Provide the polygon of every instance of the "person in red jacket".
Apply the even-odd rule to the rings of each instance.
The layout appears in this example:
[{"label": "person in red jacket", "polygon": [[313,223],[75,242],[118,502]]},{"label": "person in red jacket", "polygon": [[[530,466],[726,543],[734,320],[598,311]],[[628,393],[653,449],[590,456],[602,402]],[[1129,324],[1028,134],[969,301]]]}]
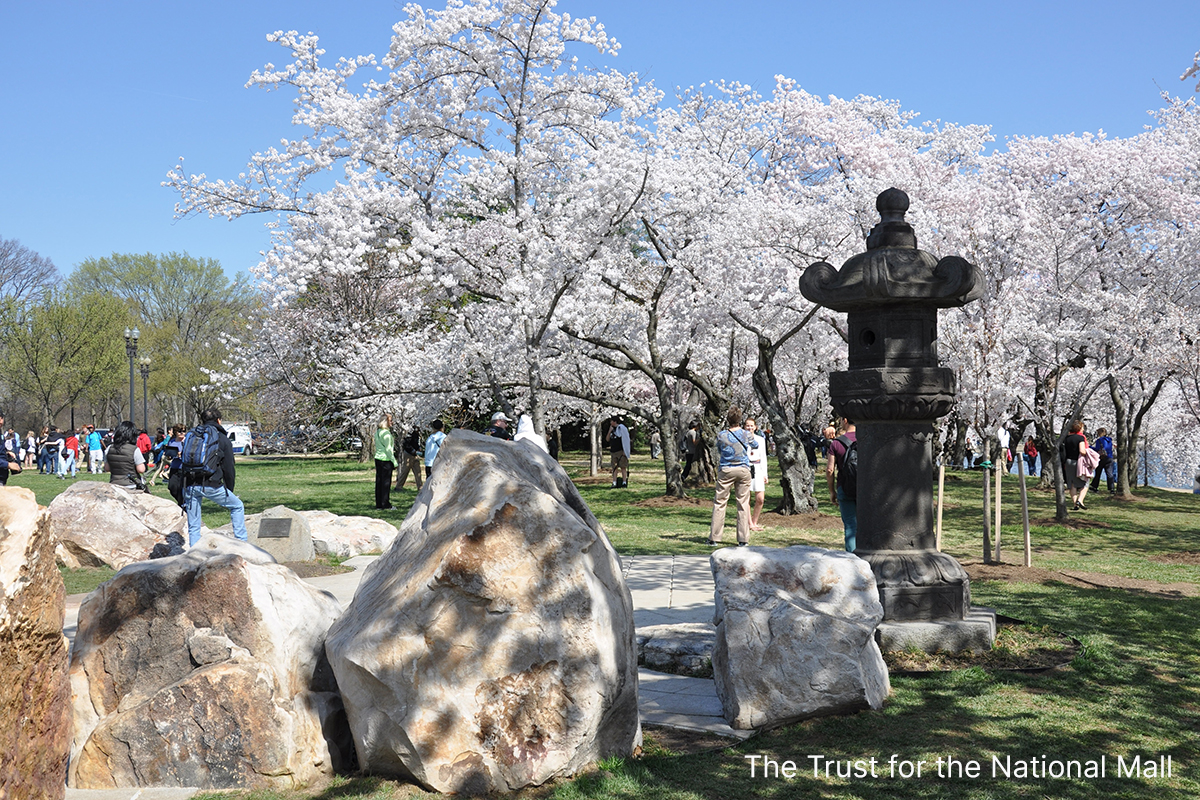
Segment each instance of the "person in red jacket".
[{"label": "person in red jacket", "polygon": [[66,478],[69,471],[71,479],[77,477],[77,466],[79,458],[79,441],[75,432],[68,430],[62,449],[58,476],[61,480]]},{"label": "person in red jacket", "polygon": [[1036,445],[1032,436],[1028,437],[1024,447],[1024,457],[1028,467],[1027,473],[1031,476],[1036,476],[1036,465],[1039,454]]},{"label": "person in red jacket", "polygon": [[153,448],[153,443],[146,430],[143,429],[138,432],[136,443],[137,448],[141,451],[144,461],[147,465],[147,468],[153,468],[150,455]]}]

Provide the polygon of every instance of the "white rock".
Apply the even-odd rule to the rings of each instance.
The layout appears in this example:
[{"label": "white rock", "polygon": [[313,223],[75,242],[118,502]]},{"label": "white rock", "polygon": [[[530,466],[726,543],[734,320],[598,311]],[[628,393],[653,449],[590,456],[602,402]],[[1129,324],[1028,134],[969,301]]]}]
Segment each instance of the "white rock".
[{"label": "white rock", "polygon": [[314,549],[317,555],[331,555],[347,558],[369,553],[381,553],[391,546],[398,533],[397,527],[386,521],[364,516],[340,516],[324,510],[310,510],[300,512],[309,522]]},{"label": "white rock", "polygon": [[869,564],[850,553],[807,547],[773,548],[741,547],[718,550],[710,558],[715,581],[717,638],[713,656],[714,681],[730,726],[739,729],[769,728],[817,715],[881,708],[890,691],[888,671],[873,635],[884,614]]},{"label": "white rock", "polygon": [[301,581],[294,573],[251,545],[211,534],[183,555],[131,564],[89,595],[81,606],[70,669],[73,692],[74,734],[68,784],[85,790],[142,786],[189,786],[210,789],[241,788],[290,789],[326,779],[352,763],[352,746],[334,679],[323,648],[325,634],[341,610],[336,598]]},{"label": "white rock", "polygon": [[629,755],[640,742],[632,604],[616,555],[601,528],[560,466],[539,449],[456,430],[442,447],[432,479],[426,483],[392,547],[369,567],[350,607],[330,631],[326,645],[347,709],[361,768],[368,773],[410,777],[432,790],[473,794],[514,790],[575,773],[600,757]]},{"label": "white rock", "polygon": [[107,566],[118,569],[134,562],[146,559],[155,545],[164,541],[168,533],[178,532],[186,539],[186,515],[174,500],[140,492],[131,492],[108,483],[80,480],[73,484],[55,498],[49,505],[51,531],[59,542],[58,559],[71,568]]},{"label": "white rock", "polygon": [[253,564],[272,564],[277,563],[276,559],[268,552],[258,547],[225,534],[211,531],[205,533],[202,527],[202,535],[188,551],[208,558],[212,558],[219,555],[238,555]]}]

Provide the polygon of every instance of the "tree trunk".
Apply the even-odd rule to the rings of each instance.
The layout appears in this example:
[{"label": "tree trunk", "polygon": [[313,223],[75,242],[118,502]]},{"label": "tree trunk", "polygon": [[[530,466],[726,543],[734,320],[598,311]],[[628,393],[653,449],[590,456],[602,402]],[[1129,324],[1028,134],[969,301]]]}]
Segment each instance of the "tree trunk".
[{"label": "tree trunk", "polygon": [[1127,406],[1120,392],[1116,376],[1110,374],[1108,380],[1110,395],[1114,408],[1115,422],[1117,466],[1117,491],[1122,498],[1128,500],[1133,498],[1130,481],[1131,469],[1136,472],[1136,464],[1130,464],[1137,459],[1121,458],[1122,454],[1136,452],[1130,448],[1130,420]]},{"label": "tree trunk", "polygon": [[776,512],[785,515],[814,512],[819,507],[813,491],[813,470],[809,463],[803,445],[803,434],[799,419],[789,419],[778,391],[778,384],[774,370],[774,357],[778,347],[760,333],[757,337],[758,351],[758,362],[752,376],[755,393],[766,415],[774,434],[783,498]]},{"label": "tree trunk", "polygon": [[657,428],[662,441],[661,449],[664,466],[667,496],[682,498],[686,496],[684,489],[682,475],[682,467],[679,457],[679,445],[678,438],[675,434],[675,416],[673,412],[669,417],[665,415],[660,419]]},{"label": "tree trunk", "polygon": [[600,433],[599,428],[600,422],[598,418],[599,408],[597,403],[592,403],[592,418],[589,425],[589,440],[590,450],[589,471],[590,477],[595,477],[599,474],[602,463],[602,455],[600,447]]},{"label": "tree trunk", "polygon": [[956,417],[953,422],[955,431],[955,435],[953,447],[951,454],[951,466],[956,469],[961,469],[965,458],[967,432],[969,428],[968,423],[963,419]]}]

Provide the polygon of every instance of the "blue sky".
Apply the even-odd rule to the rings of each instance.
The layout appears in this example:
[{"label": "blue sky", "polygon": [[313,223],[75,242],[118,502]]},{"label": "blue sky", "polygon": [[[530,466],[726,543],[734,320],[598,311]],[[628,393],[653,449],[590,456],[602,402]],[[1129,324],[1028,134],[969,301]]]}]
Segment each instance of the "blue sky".
[{"label": "blue sky", "polygon": [[[250,73],[267,62],[286,63],[287,53],[264,39],[274,29],[310,30],[320,36],[328,58],[386,51],[391,25],[404,16],[398,1],[208,0],[199,3],[0,0],[0,237],[13,238],[54,261],[63,274],[87,257],[120,252],[183,252],[219,260],[229,274],[249,270],[269,243],[261,216],[235,221],[173,218],[174,193],[159,184],[181,155],[187,170],[234,178],[252,154],[290,135],[291,96],[243,87]],[[1200,46],[1200,3],[1192,2],[887,2],[821,3],[748,0],[740,4],[692,0],[562,0],[559,9],[575,16],[596,16],[623,46],[613,65],[668,88],[720,79],[741,81],[769,94],[776,74],[785,74],[811,93],[847,97],[864,94],[894,98],[926,119],[991,125],[996,138],[1103,130],[1116,137],[1135,134],[1151,121],[1145,112],[1160,106],[1159,92],[1190,95],[1194,84],[1177,80]]]}]

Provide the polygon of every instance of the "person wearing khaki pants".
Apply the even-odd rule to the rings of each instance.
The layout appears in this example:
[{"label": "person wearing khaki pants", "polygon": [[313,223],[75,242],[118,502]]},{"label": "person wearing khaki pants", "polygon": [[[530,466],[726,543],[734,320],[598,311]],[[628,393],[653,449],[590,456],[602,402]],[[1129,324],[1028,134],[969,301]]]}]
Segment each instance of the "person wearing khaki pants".
[{"label": "person wearing khaki pants", "polygon": [[713,546],[719,545],[723,531],[727,502],[732,491],[734,495],[737,511],[737,540],[739,546],[747,545],[749,540],[751,511],[751,472],[749,464],[749,452],[758,447],[758,443],[742,427],[742,411],[735,406],[730,408],[725,421],[727,427],[716,436],[720,456],[710,534],[708,543]]}]

